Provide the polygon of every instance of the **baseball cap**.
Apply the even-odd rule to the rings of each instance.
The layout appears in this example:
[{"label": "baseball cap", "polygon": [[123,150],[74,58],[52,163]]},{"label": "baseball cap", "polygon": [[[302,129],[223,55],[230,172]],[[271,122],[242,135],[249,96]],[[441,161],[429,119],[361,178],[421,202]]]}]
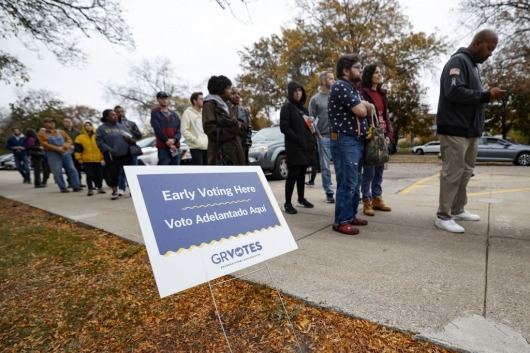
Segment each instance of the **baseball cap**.
[{"label": "baseball cap", "polygon": [[162,98],[169,97],[169,96],[166,92],[162,91],[161,91],[157,93],[156,98],[158,99]]}]

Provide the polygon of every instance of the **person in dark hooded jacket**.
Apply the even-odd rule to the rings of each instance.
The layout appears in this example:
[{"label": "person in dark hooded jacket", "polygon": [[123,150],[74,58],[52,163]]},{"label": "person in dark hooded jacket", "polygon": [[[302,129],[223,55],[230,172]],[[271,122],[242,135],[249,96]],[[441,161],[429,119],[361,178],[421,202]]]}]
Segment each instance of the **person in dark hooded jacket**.
[{"label": "person in dark hooded jacket", "polygon": [[306,99],[306,93],[302,85],[296,82],[290,82],[288,86],[288,102],[283,105],[280,112],[280,128],[285,137],[285,150],[288,169],[288,175],[285,186],[285,196],[286,200],[284,206],[285,212],[292,214],[298,213],[292,204],[291,200],[295,184],[297,185],[298,201],[298,205],[307,208],[313,208],[313,205],[304,198],[305,175],[308,165],[315,165],[317,153],[316,141],[311,129],[312,122],[309,118],[308,110],[304,106]]}]

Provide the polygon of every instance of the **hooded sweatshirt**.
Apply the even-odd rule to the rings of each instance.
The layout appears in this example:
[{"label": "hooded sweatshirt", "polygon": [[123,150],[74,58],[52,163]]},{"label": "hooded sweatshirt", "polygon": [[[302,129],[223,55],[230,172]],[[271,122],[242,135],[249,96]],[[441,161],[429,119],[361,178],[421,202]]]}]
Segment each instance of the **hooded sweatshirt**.
[{"label": "hooded sweatshirt", "polygon": [[489,91],[484,91],[478,72],[478,67],[470,51],[466,48],[460,48],[448,61],[443,70],[440,81],[440,92],[437,116],[437,134],[465,137],[480,137],[483,131],[485,119],[485,110],[486,104],[490,101],[491,95]]},{"label": "hooded sweatshirt", "polygon": [[75,148],[75,152],[74,156],[77,160],[81,160],[84,163],[98,163],[103,160],[103,156],[100,150],[97,145],[96,140],[96,134],[94,130],[89,134],[85,128],[85,124],[83,124],[82,129],[82,133],[76,137],[74,146]]},{"label": "hooded sweatshirt", "polygon": [[112,124],[106,121],[100,126],[99,126],[96,132],[96,140],[97,146],[101,152],[105,153],[110,152],[112,156],[122,157],[128,155],[129,151],[129,144],[124,134],[126,134],[132,137],[127,127],[119,123]]}]

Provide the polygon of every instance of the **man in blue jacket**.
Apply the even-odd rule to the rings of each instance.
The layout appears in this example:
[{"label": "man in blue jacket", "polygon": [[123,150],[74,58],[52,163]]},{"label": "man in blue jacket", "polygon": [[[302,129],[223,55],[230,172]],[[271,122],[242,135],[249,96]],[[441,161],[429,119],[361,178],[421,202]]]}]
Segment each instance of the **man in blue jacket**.
[{"label": "man in blue jacket", "polygon": [[440,141],[443,164],[440,179],[439,205],[435,226],[450,232],[463,233],[465,229],[458,224],[454,220],[479,221],[480,217],[465,210],[464,207],[467,203],[467,195],[466,188],[474,169],[478,148],[478,139],[483,133],[486,103],[503,98],[508,92],[497,87],[484,91],[478,72],[477,64],[485,62],[492,54],[498,44],[498,37],[495,32],[487,29],[477,32],[468,48],[461,48],[452,56],[443,69],[440,82],[440,92],[437,116],[437,131]]},{"label": "man in blue jacket", "polygon": [[16,169],[19,171],[23,178],[23,183],[27,184],[31,184],[29,162],[27,154],[25,150],[25,137],[17,126],[12,129],[13,135],[8,138],[6,144],[6,148],[12,151],[13,153]]},{"label": "man in blue jacket", "polygon": [[156,96],[159,106],[152,110],[150,122],[156,137],[156,146],[158,150],[158,165],[179,165],[181,157],[180,148],[180,140],[181,136],[180,125],[180,119],[177,113],[170,110],[169,107],[169,95],[165,92],[158,92]]}]

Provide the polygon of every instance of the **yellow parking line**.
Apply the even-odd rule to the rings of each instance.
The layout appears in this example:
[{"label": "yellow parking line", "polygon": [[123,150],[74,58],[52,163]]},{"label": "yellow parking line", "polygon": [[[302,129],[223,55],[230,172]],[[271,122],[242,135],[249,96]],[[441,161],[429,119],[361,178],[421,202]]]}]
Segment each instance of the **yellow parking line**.
[{"label": "yellow parking line", "polygon": [[493,191],[489,191],[473,193],[468,193],[468,196],[474,196],[487,195],[494,194],[509,193],[525,191],[530,191],[530,188],[520,188],[516,189],[510,189]]},{"label": "yellow parking line", "polygon": [[435,178],[439,177],[440,173],[437,173],[429,177],[422,179],[408,187],[398,193],[398,194],[405,195],[409,194],[411,192],[416,189],[420,187],[424,187],[426,185],[422,185],[422,184]]}]

